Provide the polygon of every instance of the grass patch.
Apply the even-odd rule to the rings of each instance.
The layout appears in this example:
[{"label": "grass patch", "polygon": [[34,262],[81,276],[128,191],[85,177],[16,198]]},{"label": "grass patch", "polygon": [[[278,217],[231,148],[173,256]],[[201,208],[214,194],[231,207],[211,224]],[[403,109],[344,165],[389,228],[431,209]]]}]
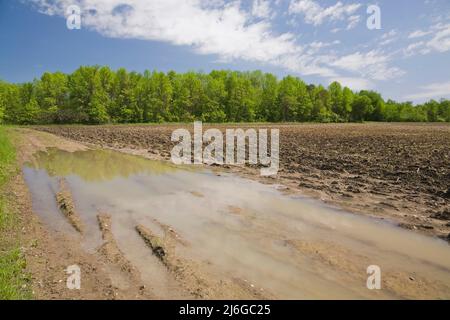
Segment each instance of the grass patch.
[{"label": "grass patch", "polygon": [[31,294],[28,288],[29,276],[23,272],[26,265],[26,262],[19,248],[14,248],[0,253],[0,300],[10,300],[29,299],[31,298]]},{"label": "grass patch", "polygon": [[28,286],[29,278],[24,272],[26,262],[21,252],[18,242],[18,218],[10,208],[5,200],[5,185],[16,171],[15,161],[16,157],[15,149],[10,139],[11,137],[10,132],[4,127],[0,126],[0,300],[6,300],[27,299],[32,297]]}]

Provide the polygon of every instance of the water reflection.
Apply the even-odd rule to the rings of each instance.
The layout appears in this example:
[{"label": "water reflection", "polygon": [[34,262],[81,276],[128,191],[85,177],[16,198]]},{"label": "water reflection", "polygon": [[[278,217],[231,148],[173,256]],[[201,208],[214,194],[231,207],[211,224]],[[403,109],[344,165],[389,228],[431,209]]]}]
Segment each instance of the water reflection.
[{"label": "water reflection", "polygon": [[117,177],[128,177],[139,173],[152,174],[152,175],[173,172],[179,169],[169,163],[158,161],[150,161],[141,157],[125,154],[109,150],[99,150],[77,151],[71,153],[52,148],[45,152],[40,152],[35,155],[35,161],[25,165],[36,169],[44,169],[51,176],[57,176],[62,177],[72,175],[76,175],[88,182],[92,182],[107,181]]}]

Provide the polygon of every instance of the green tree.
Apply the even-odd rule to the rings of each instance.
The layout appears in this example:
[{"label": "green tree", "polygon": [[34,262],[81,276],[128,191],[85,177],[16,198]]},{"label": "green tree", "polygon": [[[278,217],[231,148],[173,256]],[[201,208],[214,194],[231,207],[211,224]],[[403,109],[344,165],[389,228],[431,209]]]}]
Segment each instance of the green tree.
[{"label": "green tree", "polygon": [[7,102],[6,97],[6,92],[8,85],[8,84],[0,80],[0,124],[4,122],[5,111]]},{"label": "green tree", "polygon": [[261,100],[260,104],[256,107],[256,118],[260,121],[273,121],[271,122],[279,121],[280,117],[280,111],[278,107],[278,81],[275,75],[269,74],[264,75],[263,87],[261,95]]},{"label": "green tree", "polygon": [[345,120],[346,116],[346,112],[344,104],[344,94],[341,86],[338,82],[334,82],[329,85],[328,89],[330,97],[330,102],[331,110],[341,121]]},{"label": "green tree", "polygon": [[352,111],[352,105],[354,98],[354,93],[347,87],[346,86],[343,90],[343,98],[342,103],[343,107],[342,112],[342,117],[344,121],[349,121],[349,118]]},{"label": "green tree", "polygon": [[311,93],[313,103],[312,116],[311,120],[322,122],[329,122],[334,121],[330,106],[330,97],[329,93],[323,86],[319,85],[312,88],[312,95]]},{"label": "green tree", "polygon": [[280,81],[279,88],[279,93],[278,98],[281,114],[281,121],[294,121],[297,117],[297,113],[299,109],[298,90],[299,84],[297,79],[291,76],[287,76]]},{"label": "green tree", "polygon": [[142,116],[137,105],[136,96],[136,88],[138,80],[136,76],[129,74],[124,68],[118,69],[114,78],[114,88],[113,90],[115,98],[110,109],[110,115],[113,122],[129,123],[138,122]]},{"label": "green tree", "polygon": [[370,107],[367,109],[365,117],[366,120],[379,121],[383,121],[384,119],[385,107],[385,103],[380,94],[374,91],[368,91],[362,90],[359,95],[362,96],[366,96],[370,99],[371,103]]},{"label": "green tree", "polygon": [[11,84],[0,81],[0,122],[20,124],[51,123],[78,123],[97,124],[111,122],[125,123],[175,121],[192,121],[196,119],[211,122],[231,121],[235,122],[270,121],[315,121],[324,122],[347,121],[450,121],[450,101],[444,99],[438,102],[433,100],[417,105],[407,102],[400,103],[392,100],[385,101],[379,93],[365,90],[355,94],[348,87],[343,87],[337,82],[331,83],[327,89],[320,85],[307,85],[298,77],[286,76],[280,81],[272,74],[259,71],[247,72],[238,72],[223,70],[215,70],[207,74],[200,72],[177,73],[173,71],[167,73],[146,71],[142,74],[135,72],[127,72],[124,68],[113,71],[107,67],[87,66],[79,68],[69,75],[59,72],[43,74],[40,79],[20,84]]},{"label": "green tree", "polygon": [[173,109],[171,113],[171,107],[173,96],[173,91],[172,84],[169,77],[162,72],[158,72],[154,71],[148,79],[148,107],[145,108],[145,113],[149,112],[147,116],[152,122],[160,122],[178,120],[173,114]]},{"label": "green tree", "polygon": [[224,107],[226,103],[227,93],[224,79],[219,77],[215,78],[210,75],[206,78],[206,101],[204,102],[204,106],[202,114],[202,121],[213,122],[222,122],[226,120],[226,115]]},{"label": "green tree", "polygon": [[430,101],[424,104],[425,109],[426,109],[428,121],[433,122],[437,122],[440,120],[439,113],[439,103],[435,100],[430,100]]},{"label": "green tree", "polygon": [[442,99],[438,108],[438,117],[440,121],[443,121],[450,122],[450,100]]},{"label": "green tree", "polygon": [[9,85],[5,91],[5,98],[6,104],[4,114],[5,122],[17,124],[34,124],[39,122],[40,110],[36,100],[34,84],[32,83],[24,83],[26,84],[14,85]]},{"label": "green tree", "polygon": [[355,98],[352,104],[352,112],[351,116],[353,121],[364,121],[369,111],[372,107],[372,103],[369,97],[368,97],[364,95],[360,95]]},{"label": "green tree", "polygon": [[19,98],[19,86],[8,84],[4,84],[2,92],[3,114],[3,122],[10,123],[19,124],[21,120],[20,116],[21,110],[21,102]]},{"label": "green tree", "polygon": [[58,119],[62,122],[87,123],[94,124],[101,124],[109,121],[109,117],[107,112],[108,100],[108,94],[102,86],[101,78],[98,66],[93,67],[81,67],[69,76],[68,83],[70,93],[68,106],[60,114]]},{"label": "green tree", "polygon": [[68,102],[67,98],[69,93],[68,86],[68,76],[60,72],[51,73],[45,72],[36,86],[36,97],[39,107],[42,111],[40,119],[42,123],[52,123],[57,121],[58,113],[59,111],[64,109]]},{"label": "green tree", "polygon": [[19,122],[22,124],[38,124],[40,120],[40,116],[41,110],[37,101],[35,97],[32,97],[24,106],[23,112],[23,117],[21,121]]},{"label": "green tree", "polygon": [[311,120],[312,115],[311,115],[313,108],[313,103],[312,103],[310,95],[306,85],[303,81],[299,80],[298,79],[297,94],[297,100],[298,104],[297,105],[296,116],[295,120],[298,121],[307,121]]},{"label": "green tree", "polygon": [[228,91],[226,111],[228,121],[234,122],[253,121],[255,117],[255,112],[256,106],[254,98],[254,91],[252,87],[251,82],[249,79],[236,72],[232,72],[228,77],[226,86]]},{"label": "green tree", "polygon": [[[96,80],[96,85],[102,92],[100,95],[103,106],[107,113],[107,117],[108,121],[111,121],[111,117],[112,111],[114,107],[114,102],[116,98],[114,89],[115,81],[115,73],[108,67],[101,67],[96,74],[97,79]],[[103,113],[103,110],[100,112]]]}]

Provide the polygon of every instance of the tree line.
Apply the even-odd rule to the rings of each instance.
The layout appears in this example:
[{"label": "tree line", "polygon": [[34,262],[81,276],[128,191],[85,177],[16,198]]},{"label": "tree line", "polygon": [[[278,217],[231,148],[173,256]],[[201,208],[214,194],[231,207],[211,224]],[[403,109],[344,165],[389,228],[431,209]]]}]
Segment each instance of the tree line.
[{"label": "tree line", "polygon": [[185,73],[148,71],[143,73],[129,72],[122,68],[114,71],[107,67],[93,66],[82,66],[71,74],[45,72],[40,78],[28,83],[14,84],[0,81],[0,123],[17,124],[85,124],[162,122],[190,122],[196,120],[207,122],[308,122],[404,121],[417,122],[450,122],[450,100],[430,101],[416,106],[409,102],[385,101],[379,93],[366,90],[355,92],[337,82],[331,83],[327,88],[321,85],[307,84],[297,77],[287,76],[280,80],[272,74],[259,71],[243,72],[219,70],[208,73],[192,72]]}]

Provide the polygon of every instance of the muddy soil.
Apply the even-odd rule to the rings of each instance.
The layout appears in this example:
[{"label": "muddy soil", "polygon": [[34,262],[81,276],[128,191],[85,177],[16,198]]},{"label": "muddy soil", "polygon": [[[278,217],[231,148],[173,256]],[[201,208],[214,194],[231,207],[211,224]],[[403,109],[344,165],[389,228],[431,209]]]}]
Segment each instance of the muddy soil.
[{"label": "muddy soil", "polygon": [[[22,250],[26,259],[26,272],[31,275],[32,294],[35,299],[114,299],[123,295],[113,286],[110,279],[103,270],[105,266],[98,263],[93,257],[77,246],[79,239],[69,235],[49,232],[47,228],[33,212],[31,197],[21,171],[11,182],[6,196],[14,211],[18,213],[21,227],[20,241]],[[57,147],[68,151],[85,150],[84,146],[69,142],[61,143],[61,139],[54,136],[25,129],[16,129],[16,143],[18,165],[22,166],[25,162],[33,161],[32,155],[36,152],[51,147]],[[75,264],[84,270],[83,287],[79,290],[68,290],[66,283],[67,276],[66,269]]]},{"label": "muddy soil", "polygon": [[[129,277],[129,271],[116,268],[118,262],[109,260],[104,254],[95,254],[89,253],[80,246],[81,233],[83,229],[71,197],[70,191],[62,179],[59,192],[54,194],[54,200],[61,209],[61,215],[65,216],[76,231],[72,234],[59,232],[55,232],[42,222],[33,210],[31,196],[21,171],[17,175],[10,183],[6,196],[14,211],[18,213],[21,227],[21,232],[19,240],[26,260],[26,273],[30,275],[33,299],[55,299],[59,300],[68,299],[147,299],[153,296],[148,293],[142,283],[138,283],[134,278],[131,282],[134,286],[130,290],[130,286],[124,287],[117,284],[117,279]],[[33,162],[36,152],[56,148],[70,152],[87,150],[85,146],[75,143],[41,132],[25,129],[15,129],[18,166],[22,166],[27,162]],[[72,265],[78,265],[82,271],[82,284],[80,290],[69,290],[67,286],[68,275],[67,270]],[[110,241],[106,241],[102,248],[108,245]]]},{"label": "muddy soil", "polygon": [[[31,195],[24,179],[23,172],[19,171],[16,177],[10,184],[6,196],[19,215],[22,231],[19,239],[27,263],[26,271],[31,277],[32,296],[37,299],[150,299],[194,299],[198,298],[219,299],[265,299],[273,296],[262,294],[240,278],[224,279],[209,272],[207,264],[180,257],[174,250],[173,243],[186,244],[171,227],[155,221],[166,234],[163,239],[165,257],[171,259],[161,259],[162,269],[166,268],[170,288],[162,293],[149,282],[144,280],[138,269],[127,259],[119,246],[111,230],[113,226],[108,212],[98,212],[97,220],[102,242],[95,251],[87,250],[82,244],[86,234],[68,185],[62,178],[53,198],[61,214],[68,222],[74,232],[53,229],[36,215],[33,209]],[[39,152],[54,148],[68,152],[83,151],[87,149],[84,145],[66,140],[43,132],[20,128],[15,130],[19,167],[36,161],[35,155]],[[67,288],[68,267],[78,265],[82,271],[81,290],[72,290]],[[142,236],[142,243],[148,242],[149,229],[142,226],[136,226]],[[156,251],[150,247],[148,252]]]},{"label": "muddy soil", "polygon": [[59,208],[62,213],[66,216],[70,223],[78,232],[83,233],[84,228],[81,219],[76,211],[75,207],[70,190],[67,185],[64,179],[60,179],[59,183],[60,191],[56,195],[56,199]]},{"label": "muddy soil", "polygon": [[[413,227],[420,223],[434,228],[415,228],[418,232],[444,236],[448,231],[448,199],[442,191],[448,181],[448,147],[448,126],[364,125],[337,126],[336,125],[281,126],[281,170],[276,178],[261,178],[257,167],[232,167],[225,170],[270,184],[280,184],[279,189],[289,194],[294,193],[310,194],[354,211],[389,219]],[[93,252],[80,245],[88,238],[83,226],[76,227],[80,218],[69,187],[63,181],[52,198],[59,207],[62,218],[66,219],[74,232],[55,231],[43,222],[33,210],[31,196],[21,171],[11,184],[9,197],[20,214],[22,228],[21,241],[27,261],[27,270],[31,275],[34,296],[39,299],[175,299],[179,298],[198,299],[268,299],[277,298],[276,294],[252,284],[244,277],[224,275],[207,262],[182,254],[191,245],[173,227],[156,220],[134,225],[136,236],[142,240],[142,249],[154,257],[152,261],[168,280],[169,290],[162,291],[140,273],[142,266],[138,267],[129,260],[112,232],[114,225],[107,211],[97,211],[95,226],[103,240]],[[155,159],[168,159],[170,150],[170,133],[178,126],[146,126],[140,127],[106,126],[102,127],[52,127],[39,129],[53,131],[66,139],[44,132],[27,129],[16,129],[19,165],[36,162],[36,153],[54,148],[70,152],[82,151],[94,146],[100,146]],[[304,241],[292,237],[284,239],[276,236],[277,241],[265,244],[291,252],[292,263],[302,265],[306,259],[311,262],[314,270],[326,269],[347,281],[364,283],[364,268],[371,260],[327,241]],[[323,134],[335,143],[328,148],[345,148],[332,137],[342,131],[351,135],[358,128],[353,137],[360,143],[354,143],[356,150],[361,145],[371,145],[366,140],[375,136],[383,140],[387,132],[397,135],[412,156],[409,162],[401,164],[404,171],[413,163],[435,168],[438,173],[433,176],[433,170],[415,170],[415,174],[429,178],[415,179],[406,174],[404,181],[398,178],[393,181],[380,169],[379,177],[375,178],[375,165],[385,169],[380,162],[401,161],[393,156],[391,160],[380,151],[377,163],[365,170],[360,156],[370,157],[370,152],[351,153],[352,157],[325,149]],[[446,298],[450,292],[447,284],[431,280],[426,276],[403,271],[388,270],[385,274],[386,298]],[[66,285],[67,267],[76,264],[83,270],[82,290],[69,290]],[[237,206],[228,206],[229,214],[241,220],[243,224],[260,228],[259,224],[250,213]],[[320,168],[326,161],[317,156],[318,165],[313,160],[314,150],[331,163],[340,163],[339,170]],[[260,226],[263,234],[276,235],[282,230],[274,220],[267,230]],[[308,149],[301,143],[308,134],[315,136],[316,141]],[[380,183],[392,193],[388,195],[376,193]],[[414,180],[420,190],[420,202],[413,196]],[[296,140],[300,146],[294,153],[295,144],[285,148],[288,139]],[[435,144],[438,151],[431,153],[422,145]],[[341,157],[355,159],[355,168],[350,167]],[[206,199],[202,193],[194,190],[190,193],[200,200]],[[423,155],[410,151],[417,149],[432,155],[428,159]],[[224,174],[224,168],[214,168],[216,175]],[[282,159],[295,159],[295,153],[298,157],[295,164]],[[256,235],[250,232],[242,236],[250,239]],[[356,272],[361,273],[360,279],[353,279]],[[360,185],[353,183],[355,177],[359,177]],[[430,205],[430,199],[435,199],[435,205]],[[340,193],[351,194],[343,198]],[[418,135],[414,130],[422,130]]]},{"label": "muddy soil", "polygon": [[[226,170],[267,183],[276,183],[282,185],[285,192],[306,194],[341,207],[352,212],[391,220],[404,228],[450,240],[450,220],[448,212],[450,211],[450,125],[446,124],[342,124],[256,125],[251,127],[280,128],[280,169],[276,177],[268,178],[261,178],[259,169],[251,166],[242,167],[234,166]],[[172,131],[183,126],[192,131],[192,125],[118,126],[53,126],[36,128],[65,138],[83,143],[140,155],[153,159],[170,159],[170,151],[174,144],[170,141]],[[232,125],[216,125],[218,129],[232,128]],[[207,130],[209,126],[204,126],[203,130]],[[237,126],[243,128],[249,126]]]}]

